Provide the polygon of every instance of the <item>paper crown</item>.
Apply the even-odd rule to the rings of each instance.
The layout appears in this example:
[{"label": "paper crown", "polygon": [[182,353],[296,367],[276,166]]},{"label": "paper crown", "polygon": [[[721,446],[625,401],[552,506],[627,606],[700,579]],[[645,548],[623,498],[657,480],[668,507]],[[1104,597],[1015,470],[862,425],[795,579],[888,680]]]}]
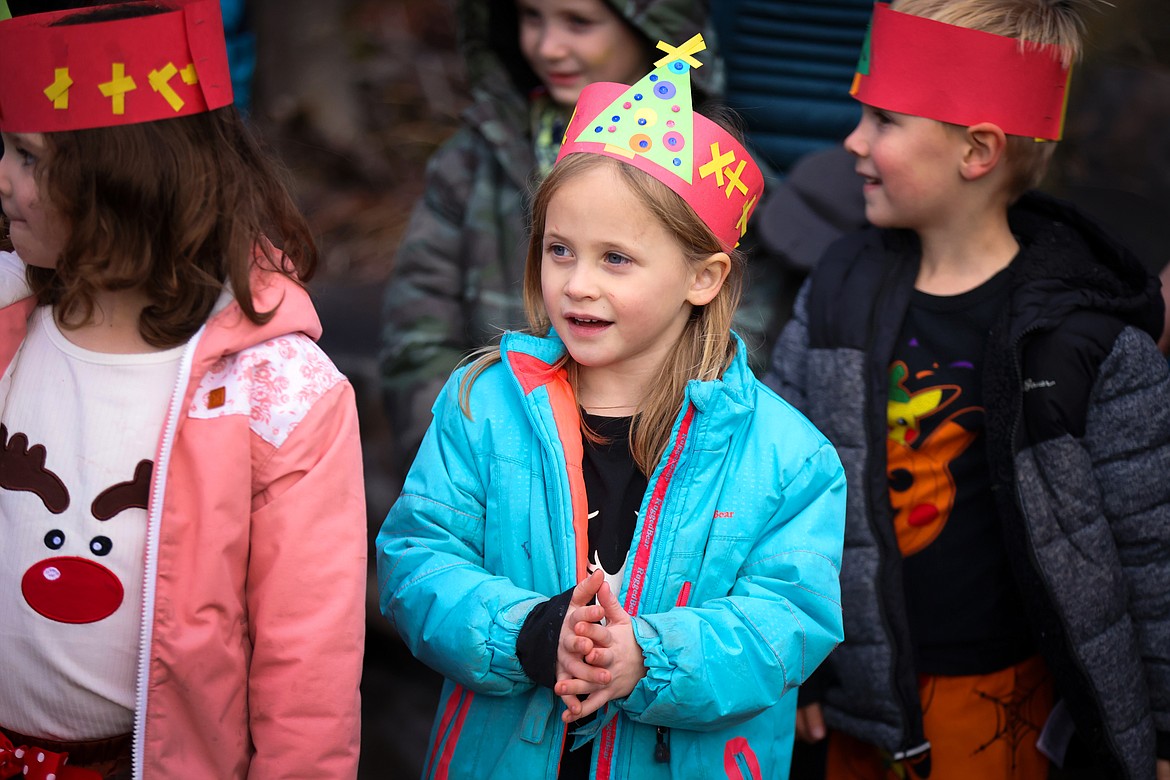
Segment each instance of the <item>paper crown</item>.
[{"label": "paper crown", "polygon": [[888,3],[877,3],[850,93],[865,104],[886,110],[924,117],[963,126],[991,121],[1007,134],[1057,141],[1062,136],[1070,69],[1062,63],[1063,51],[1058,45],[1033,43],[941,22],[892,10]]},{"label": "paper crown", "polygon": [[11,132],[49,132],[133,124],[205,112],[231,104],[232,92],[220,9],[217,0],[164,0],[165,12],[145,16],[53,26],[65,17],[115,8],[127,8],[126,4],[17,17],[0,22],[0,131]]},{"label": "paper crown", "polygon": [[696,35],[677,49],[659,41],[658,47],[668,54],[655,63],[655,69],[631,86],[609,82],[596,82],[583,88],[557,159],[576,153],[600,154],[622,160],[658,179],[680,195],[709,227],[727,252],[735,247],[745,231],[750,216],[763,193],[762,172],[741,144],[722,127],[692,110],[690,70],[702,66],[692,55],[707,48],[701,35]]}]

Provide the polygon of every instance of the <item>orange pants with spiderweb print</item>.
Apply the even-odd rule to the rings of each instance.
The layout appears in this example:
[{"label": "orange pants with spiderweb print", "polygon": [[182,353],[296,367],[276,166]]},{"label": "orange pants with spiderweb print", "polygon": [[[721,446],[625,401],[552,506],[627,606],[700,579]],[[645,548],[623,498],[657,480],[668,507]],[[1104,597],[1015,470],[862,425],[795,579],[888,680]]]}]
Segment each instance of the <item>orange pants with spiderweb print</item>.
[{"label": "orange pants with spiderweb print", "polygon": [[[1041,658],[1036,656],[1012,667],[988,675],[966,676],[920,675],[919,684],[926,738],[931,742],[929,780],[1045,780],[1048,775],[1048,760],[1036,747],[1037,738],[1053,706],[1052,680]],[[892,763],[880,749],[838,732],[829,732],[826,780],[922,780],[925,766],[912,759]]]}]

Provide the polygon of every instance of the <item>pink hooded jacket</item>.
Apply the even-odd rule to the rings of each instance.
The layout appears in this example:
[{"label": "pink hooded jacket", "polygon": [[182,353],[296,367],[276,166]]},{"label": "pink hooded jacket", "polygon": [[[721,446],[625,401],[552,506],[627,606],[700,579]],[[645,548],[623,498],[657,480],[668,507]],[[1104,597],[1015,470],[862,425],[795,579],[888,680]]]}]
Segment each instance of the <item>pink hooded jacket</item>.
[{"label": "pink hooded jacket", "polygon": [[[186,348],[156,456],[149,504],[134,738],[134,778],[354,778],[359,747],[359,687],[363,649],[367,534],[358,426],[353,389],[314,342],[322,329],[306,291],[282,275],[258,270],[252,276],[257,310],[279,309],[266,325],[253,325],[227,293]],[[0,367],[6,369],[23,340],[34,301],[20,295],[24,266],[13,253],[0,255]]]}]

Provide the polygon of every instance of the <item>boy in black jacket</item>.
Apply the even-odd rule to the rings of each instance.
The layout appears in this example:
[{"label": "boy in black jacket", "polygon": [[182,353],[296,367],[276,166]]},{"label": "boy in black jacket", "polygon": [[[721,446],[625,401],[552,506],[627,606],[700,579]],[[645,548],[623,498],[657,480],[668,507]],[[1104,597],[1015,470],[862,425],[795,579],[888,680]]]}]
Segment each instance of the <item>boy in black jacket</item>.
[{"label": "boy in black jacket", "polygon": [[878,7],[851,92],[864,104],[862,121],[845,142],[865,183],[866,217],[876,228],[842,239],[827,252],[797,301],[796,313],[779,340],[767,382],[807,414],[837,446],[850,481],[842,586],[846,641],[828,660],[818,701],[803,708],[797,728],[811,739],[830,731],[829,778],[1047,778],[1050,764],[1090,764],[1113,777],[1170,779],[1170,432],[1170,377],[1154,343],[1163,323],[1158,285],[1130,255],[1070,208],[1027,190],[1041,178],[1060,133],[1069,66],[1080,50],[1080,26],[1071,3],[1040,0],[906,0]]}]

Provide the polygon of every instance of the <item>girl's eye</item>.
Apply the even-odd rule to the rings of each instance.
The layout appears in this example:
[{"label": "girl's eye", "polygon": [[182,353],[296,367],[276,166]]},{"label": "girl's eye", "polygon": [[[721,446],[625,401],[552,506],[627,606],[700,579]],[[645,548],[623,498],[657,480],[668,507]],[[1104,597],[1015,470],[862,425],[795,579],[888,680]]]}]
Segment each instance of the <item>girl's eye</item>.
[{"label": "girl's eye", "polygon": [[621,254],[614,252],[610,252],[605,255],[605,263],[613,265],[623,265],[631,262],[629,258]]},{"label": "girl's eye", "polygon": [[571,28],[577,31],[582,31],[586,30],[595,24],[594,20],[578,15],[569,15],[567,20]]},{"label": "girl's eye", "polygon": [[19,146],[13,146],[11,150],[17,157],[21,166],[24,167],[35,167],[37,162],[37,158],[25,149]]},{"label": "girl's eye", "polygon": [[3,151],[11,151],[19,159],[22,166],[29,166],[36,165],[36,156],[18,143],[13,143],[10,147],[6,144]]},{"label": "girl's eye", "polygon": [[548,245],[545,252],[555,257],[566,257],[570,254],[568,248],[560,244],[553,243]]}]

